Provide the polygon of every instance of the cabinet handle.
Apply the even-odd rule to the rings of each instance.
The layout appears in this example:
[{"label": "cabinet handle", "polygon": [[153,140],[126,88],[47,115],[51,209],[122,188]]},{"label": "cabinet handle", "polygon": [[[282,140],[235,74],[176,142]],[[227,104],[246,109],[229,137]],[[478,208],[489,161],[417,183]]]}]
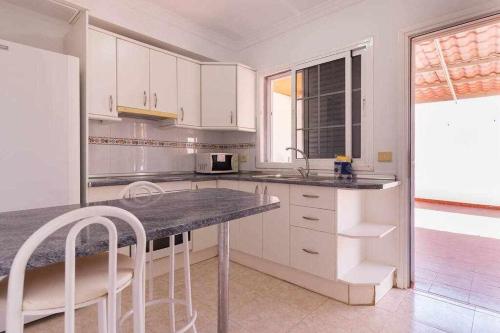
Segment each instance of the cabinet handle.
[{"label": "cabinet handle", "polygon": [[306,198],[319,198],[319,195],[304,194],[302,196]]},{"label": "cabinet handle", "polygon": [[319,218],[304,216],[302,216],[303,219],[311,221],[319,221]]},{"label": "cabinet handle", "polygon": [[268,193],[268,189],[266,184],[264,191],[264,195],[267,195]]},{"label": "cabinet handle", "polygon": [[113,111],[113,97],[111,94],[109,97],[109,110],[111,114]]},{"label": "cabinet handle", "polygon": [[258,185],[256,185],[254,193],[257,194],[259,194],[258,187]]},{"label": "cabinet handle", "polygon": [[0,44],[0,49],[3,50],[7,50],[5,51],[9,50],[9,47],[6,45],[4,45]]},{"label": "cabinet handle", "polygon": [[147,94],[145,90],[143,93],[143,105],[146,106],[147,102]]},{"label": "cabinet handle", "polygon": [[315,251],[305,248],[303,248],[302,251],[307,252],[305,253],[316,255],[320,253],[316,251]]},{"label": "cabinet handle", "polygon": [[196,190],[199,190],[198,184],[196,184],[195,187]]},{"label": "cabinet handle", "polygon": [[184,119],[184,110],[182,106],[181,108],[181,121],[185,120]]},{"label": "cabinet handle", "polygon": [[158,99],[156,91],[154,94],[154,101],[155,99],[154,106],[156,110],[157,106]]},{"label": "cabinet handle", "polygon": [[232,125],[233,122],[233,111],[230,111],[230,121]]}]

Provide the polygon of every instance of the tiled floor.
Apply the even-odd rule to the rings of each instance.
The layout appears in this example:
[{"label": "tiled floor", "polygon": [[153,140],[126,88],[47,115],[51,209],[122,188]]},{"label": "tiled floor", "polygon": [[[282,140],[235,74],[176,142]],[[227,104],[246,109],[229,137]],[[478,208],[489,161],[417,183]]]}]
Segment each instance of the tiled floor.
[{"label": "tiled floor", "polygon": [[420,204],[417,208],[415,244],[416,254],[416,288],[420,290],[446,297],[472,305],[500,312],[500,238],[500,212],[481,209]]},{"label": "tiled floor", "polygon": [[[293,333],[368,332],[392,332],[396,333],[413,332],[482,332],[500,332],[500,316],[459,304],[443,301],[412,290],[403,290],[393,289],[375,306],[349,306],[240,265],[232,263],[230,269],[230,332],[246,332],[270,333],[289,332]],[[197,322],[198,333],[216,332],[216,309],[217,263],[215,258],[192,266],[193,292],[194,304],[199,316]],[[165,305],[147,309],[147,332],[168,332],[168,312]],[[58,333],[63,331],[63,318],[59,315],[28,325],[26,333]],[[96,331],[96,315],[95,308],[78,310],[76,318],[77,332],[91,333]],[[155,292],[157,296],[166,295],[167,276],[160,276],[155,281]],[[178,270],[178,293],[182,296],[182,272]],[[130,308],[130,296],[128,292],[124,298],[125,307]],[[127,323],[121,332],[131,332],[130,323]],[[183,308],[178,308],[179,320],[182,321]]]}]

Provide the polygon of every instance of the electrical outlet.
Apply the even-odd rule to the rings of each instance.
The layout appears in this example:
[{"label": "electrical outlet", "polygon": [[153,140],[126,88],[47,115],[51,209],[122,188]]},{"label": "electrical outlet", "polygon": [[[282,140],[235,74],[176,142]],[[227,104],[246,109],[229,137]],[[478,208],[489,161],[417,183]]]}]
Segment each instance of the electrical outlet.
[{"label": "electrical outlet", "polygon": [[247,162],[248,158],[248,156],[246,155],[240,154],[239,157],[239,162]]},{"label": "electrical outlet", "polygon": [[381,162],[392,162],[392,152],[378,152],[378,161]]}]

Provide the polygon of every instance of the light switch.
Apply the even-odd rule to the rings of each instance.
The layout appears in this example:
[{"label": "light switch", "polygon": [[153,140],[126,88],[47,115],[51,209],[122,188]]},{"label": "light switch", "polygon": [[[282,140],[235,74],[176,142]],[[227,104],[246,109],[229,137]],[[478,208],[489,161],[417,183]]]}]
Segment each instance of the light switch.
[{"label": "light switch", "polygon": [[392,162],[392,152],[378,152],[378,161],[381,162]]}]

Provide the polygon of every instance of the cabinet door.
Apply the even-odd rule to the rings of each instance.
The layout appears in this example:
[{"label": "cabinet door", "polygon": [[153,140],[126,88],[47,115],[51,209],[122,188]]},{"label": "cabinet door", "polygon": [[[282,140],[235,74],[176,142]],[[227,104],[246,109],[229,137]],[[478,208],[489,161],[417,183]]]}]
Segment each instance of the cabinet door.
[{"label": "cabinet door", "polygon": [[290,228],[289,219],[289,185],[285,184],[272,184],[265,184],[264,192],[269,195],[278,197],[280,201],[280,208],[263,213],[263,257],[271,261],[284,265],[289,265],[290,258],[289,253],[289,232]]},{"label": "cabinet door", "polygon": [[90,29],[88,37],[89,41],[88,60],[87,69],[89,85],[89,113],[104,116],[117,117],[116,104],[116,93],[117,89],[116,80],[116,38],[110,35]]},{"label": "cabinet door", "polygon": [[[262,214],[257,214],[239,219],[239,227],[237,241],[234,248],[242,252],[258,257],[262,257],[263,233]],[[254,193],[263,193],[263,188],[262,183],[252,182],[239,182],[239,190]]]},{"label": "cabinet door", "polygon": [[[218,240],[217,236],[218,225],[214,225],[199,229],[193,231],[193,251],[197,251],[212,247],[218,245]],[[192,189],[194,190],[206,188],[217,188],[217,181],[204,181],[202,182],[192,182]]]},{"label": "cabinet door", "polygon": [[177,70],[176,57],[160,52],[154,50],[150,50],[150,106],[151,110],[174,113],[177,113]]},{"label": "cabinet door", "polygon": [[237,122],[236,107],[236,65],[203,65],[201,78],[202,82],[202,127],[235,127]]},{"label": "cabinet door", "polygon": [[255,120],[256,120],[255,114],[256,82],[256,75],[254,70],[238,66],[237,83],[237,124],[239,128],[254,129],[256,128]]},{"label": "cabinet door", "polygon": [[149,109],[149,49],[145,47],[119,39],[117,41],[117,50],[118,54],[117,59],[117,84],[118,106],[142,109]]},{"label": "cabinet door", "polygon": [[200,69],[200,65],[183,59],[177,58],[177,71],[178,93],[178,124],[200,127],[201,123],[201,106],[200,77],[201,76]]}]

